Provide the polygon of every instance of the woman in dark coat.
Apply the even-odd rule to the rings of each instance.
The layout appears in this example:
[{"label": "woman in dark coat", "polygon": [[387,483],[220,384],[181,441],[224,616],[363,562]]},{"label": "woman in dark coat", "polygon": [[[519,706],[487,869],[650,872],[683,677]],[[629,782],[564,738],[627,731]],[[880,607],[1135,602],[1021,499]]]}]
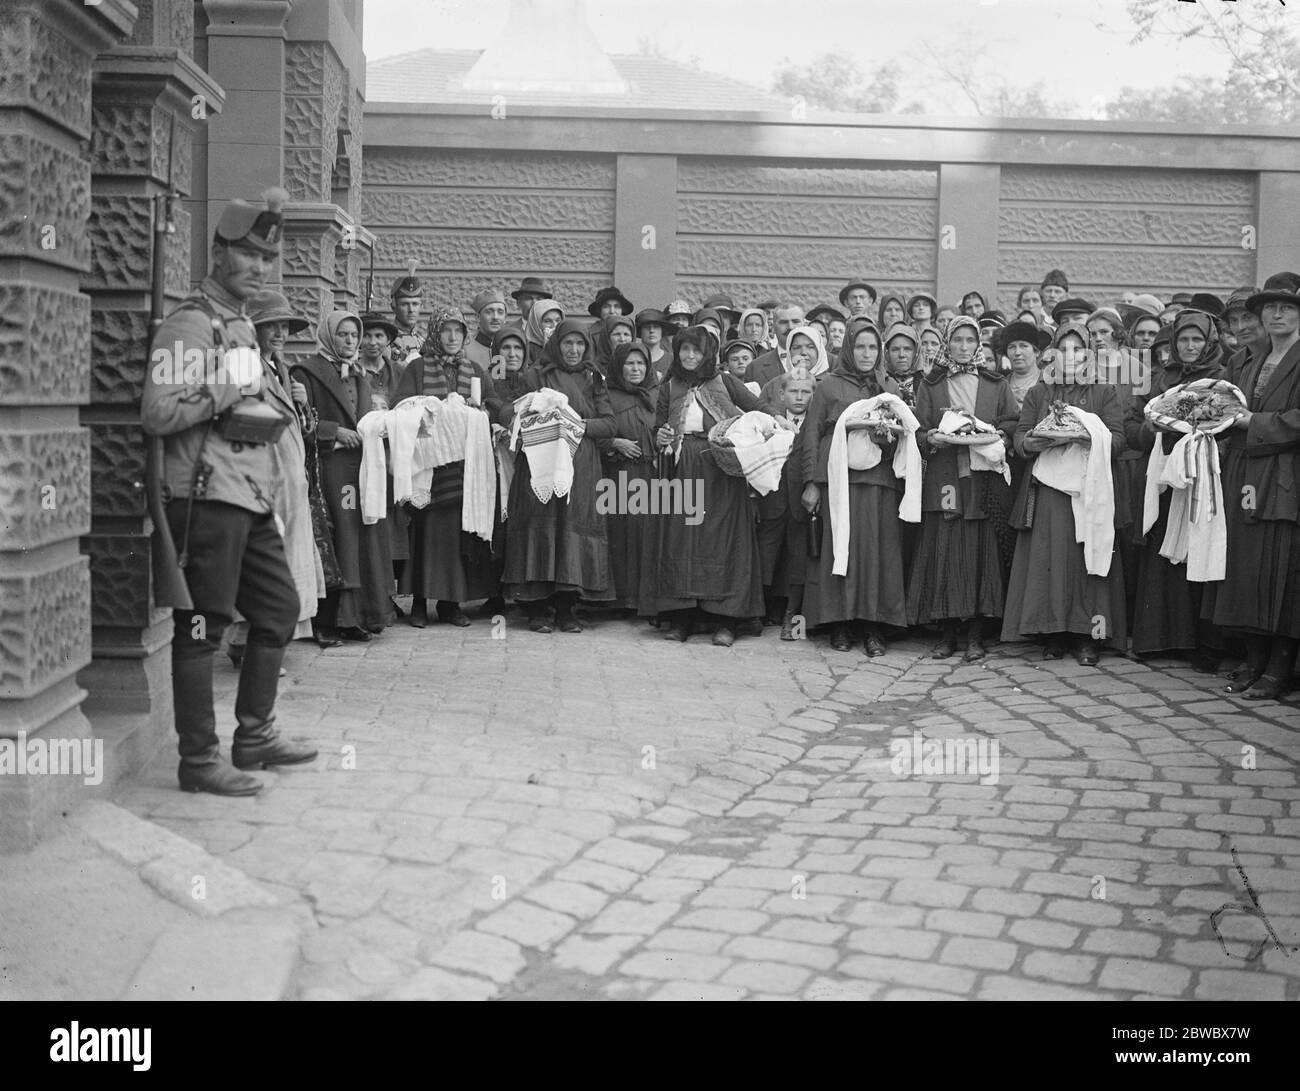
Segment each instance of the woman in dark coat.
[{"label": "woman in dark coat", "polygon": [[[659,382],[651,362],[649,346],[638,340],[616,346],[607,379],[608,393],[615,420],[615,436],[599,441],[605,477],[616,484],[618,495],[628,495],[634,481],[651,481],[656,460],[654,434]],[[607,525],[612,574],[617,605],[634,609],[637,603],[644,532],[650,514],[639,512],[609,512]]]},{"label": "woman in dark coat", "polygon": [[727,648],[734,644],[737,624],[763,614],[761,559],[746,480],[728,475],[717,466],[706,436],[715,423],[743,412],[763,409],[762,403],[736,377],[718,371],[719,339],[705,327],[691,326],[674,336],[674,360],[659,390],[656,443],[674,460],[671,482],[679,482],[684,506],[693,502],[695,510],[653,517],[647,530],[638,609],[643,616],[663,615],[670,624],[664,637],[684,642],[689,638],[696,610],[718,619],[713,643]]},{"label": "woman in dark coat", "polygon": [[349,312],[335,310],[323,318],[318,329],[318,354],[293,368],[292,376],[306,387],[309,409],[314,410],[318,421],[315,432],[322,489],[332,528],[334,550],[343,584],[328,591],[317,612],[317,630],[325,640],[341,638],[364,642],[393,622],[391,555],[387,528],[382,522],[363,526],[360,497],[361,439],[356,430],[358,420],[371,410],[371,389],[358,365],[358,349],[362,333],[361,318]]},{"label": "woman in dark coat", "polygon": [[898,385],[886,375],[879,330],[865,323],[842,345],[837,366],[818,382],[801,434],[799,448],[804,506],[811,514],[820,511],[822,531],[819,559],[809,560],[802,607],[809,627],[833,623],[832,648],[848,651],[852,645],[851,625],[860,620],[864,623],[866,655],[875,657],[886,653],[881,626],[905,627],[907,623],[903,546],[899,510],[904,484],[893,471],[894,442],[884,443],[880,462],[873,469],[848,470],[848,568],[845,575],[834,575],[834,544],[828,493],[828,460],[837,420],[852,404],[885,393],[900,396]]},{"label": "woman in dark coat", "polygon": [[1227,376],[1245,395],[1248,405],[1225,435],[1222,468],[1223,497],[1227,522],[1227,573],[1222,582],[1205,586],[1201,615],[1216,625],[1245,636],[1248,658],[1227,689],[1253,700],[1276,699],[1287,692],[1300,636],[1300,467],[1300,293],[1300,277],[1280,273],[1266,281],[1265,290],[1250,297],[1246,308],[1260,317],[1268,339],[1255,342],[1237,370]]},{"label": "woman in dark coat", "polygon": [[591,324],[593,339],[593,362],[602,375],[608,379],[614,360],[615,352],[619,345],[631,343],[636,337],[634,321],[629,315],[610,315]]},{"label": "woman in dark coat", "polygon": [[[525,393],[547,389],[565,394],[570,408],[584,421],[585,433],[572,457],[573,477],[569,495],[542,501],[535,495],[527,454],[520,444],[509,499],[509,530],[503,583],[506,594],[524,607],[532,632],[554,632],[547,610],[554,608],[556,625],[566,634],[583,631],[573,611],[579,596],[588,602],[609,603],[614,597],[611,581],[606,517],[598,511],[597,501],[601,467],[598,442],[615,437],[615,420],[606,385],[592,360],[592,341],[587,320],[564,319],[548,340],[537,363],[522,376]],[[512,402],[501,407],[500,424],[510,428],[516,411]]]},{"label": "woman in dark coat", "polygon": [[960,623],[968,621],[965,661],[983,659],[983,618],[1001,617],[1005,591],[997,533],[990,514],[1006,507],[1010,487],[997,471],[971,469],[968,448],[951,444],[937,429],[946,408],[963,409],[999,431],[1008,445],[1020,416],[1006,379],[983,365],[978,325],[972,317],[958,316],[949,324],[939,358],[928,376],[919,385],[915,412],[924,436],[917,439],[927,463],[923,482],[921,544],[912,569],[908,593],[908,613],[911,624],[941,622],[944,636],[932,655],[944,659],[957,653]]},{"label": "woman in dark coat", "polygon": [[[1124,569],[1125,579],[1136,585],[1129,593],[1134,600],[1131,649],[1137,657],[1164,651],[1189,651],[1200,648],[1203,662],[1216,659],[1211,649],[1218,644],[1207,623],[1199,622],[1204,584],[1187,580],[1187,564],[1173,564],[1159,553],[1165,537],[1173,490],[1167,489],[1160,495],[1158,520],[1142,538],[1142,503],[1134,501],[1132,539],[1137,545],[1135,564]],[[1155,441],[1160,440],[1167,455],[1182,435],[1158,430],[1148,422],[1143,412],[1148,402],[1175,386],[1201,379],[1218,379],[1224,376],[1224,353],[1214,320],[1205,313],[1186,309],[1174,321],[1172,331],[1174,351],[1168,365],[1153,372],[1148,392],[1131,396],[1126,415],[1125,430],[1128,453],[1137,451],[1142,472],[1132,476],[1129,487],[1140,497],[1144,495],[1147,463]]]},{"label": "woman in dark coat", "polygon": [[[435,600],[438,619],[461,628],[471,623],[460,607],[463,602],[491,598],[499,594],[499,586],[490,543],[462,529],[464,466],[463,460],[434,469],[430,502],[425,508],[409,508],[410,528],[409,560],[403,576],[402,590],[414,596],[409,623],[416,628],[426,628],[428,600]],[[469,331],[459,311],[445,307],[433,316],[420,359],[411,361],[402,376],[393,397],[394,406],[410,397],[431,396],[445,400],[452,391],[469,401],[473,392],[473,380],[478,380],[481,408],[493,418],[501,408],[489,370],[469,358],[464,350]]]},{"label": "woman in dark coat", "polygon": [[1088,573],[1084,545],[1077,541],[1072,497],[1035,479],[1032,465],[1040,453],[1054,445],[1052,441],[1028,435],[1058,401],[1097,416],[1111,435],[1111,498],[1115,460],[1124,447],[1124,410],[1117,388],[1100,380],[1093,356],[1085,351],[1088,333],[1080,323],[1064,323],[1057,331],[1054,342],[1057,353],[1044,364],[1042,381],[1026,394],[1015,434],[1016,450],[1030,465],[1011,520],[1019,533],[1006,602],[1002,640],[1015,641],[1037,634],[1049,637],[1043,658],[1061,658],[1068,634],[1079,635],[1079,664],[1096,666],[1102,642],[1110,643],[1122,655],[1127,646],[1127,631],[1122,567],[1112,541],[1109,570],[1105,576]]}]

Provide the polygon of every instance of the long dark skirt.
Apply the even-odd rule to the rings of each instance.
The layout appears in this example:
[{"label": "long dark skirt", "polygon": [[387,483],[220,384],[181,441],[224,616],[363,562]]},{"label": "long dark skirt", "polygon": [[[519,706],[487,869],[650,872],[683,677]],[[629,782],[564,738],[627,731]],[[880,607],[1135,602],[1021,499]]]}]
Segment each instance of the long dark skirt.
[{"label": "long dark skirt", "polygon": [[1012,479],[1010,488],[1005,487],[1005,481],[990,473],[981,472],[975,475],[980,491],[981,502],[997,539],[1000,570],[1004,588],[1009,579],[1019,532],[1009,523],[1018,489],[1027,469],[1026,460],[1014,457],[1009,463]]},{"label": "long dark skirt", "polygon": [[820,557],[808,565],[802,610],[810,627],[826,623],[858,620],[903,627],[908,623],[902,544],[903,523],[899,519],[900,492],[891,488],[868,483],[849,484],[849,556],[846,576],[833,575],[834,543],[829,510],[823,509]]},{"label": "long dark skirt", "polygon": [[508,527],[503,585],[505,593],[516,602],[535,602],[549,598],[553,593],[576,591],[589,602],[610,602],[614,595],[610,567],[607,519],[596,508],[597,489],[601,474],[600,458],[594,441],[584,438],[574,455],[574,479],[568,497],[553,497],[544,504],[533,493],[526,453],[519,451],[508,503]]},{"label": "long dark skirt", "polygon": [[[606,516],[610,562],[616,606],[636,608],[640,584],[641,561],[647,520],[653,517],[647,514],[611,513]],[[606,478],[617,484],[622,473],[630,490],[633,481],[651,481],[654,463],[647,459],[604,460],[604,470]]]},{"label": "long dark skirt", "polygon": [[[1142,453],[1140,458],[1121,457],[1112,464],[1115,493],[1116,559],[1122,567],[1126,591],[1126,608],[1130,629],[1135,631],[1142,558],[1146,544],[1142,530],[1146,475],[1149,453]],[[1163,523],[1159,532],[1163,537]]]},{"label": "long dark skirt", "polygon": [[1038,483],[1032,529],[1020,531],[1006,602],[1001,640],[1015,642],[1033,634],[1076,633],[1106,642],[1122,653],[1126,649],[1127,633],[1122,569],[1113,555],[1109,574],[1104,577],[1087,574],[1083,545],[1075,541],[1075,524],[1071,498],[1064,493]]},{"label": "long dark skirt", "polygon": [[1133,591],[1134,611],[1132,630],[1133,651],[1139,655],[1165,651],[1192,650],[1207,642],[1202,631],[1209,625],[1199,621],[1204,584],[1187,580],[1187,564],[1174,564],[1159,554],[1166,532],[1168,515],[1173,493],[1167,489],[1160,497],[1159,517],[1138,549]]},{"label": "long dark skirt", "polygon": [[1227,450],[1222,461],[1222,487],[1227,524],[1226,545],[1227,567],[1224,581],[1205,585],[1200,615],[1220,628],[1256,635],[1271,634],[1294,638],[1300,636],[1300,531],[1294,522],[1275,520],[1248,522],[1241,504],[1245,482],[1245,454],[1238,449]]},{"label": "long dark skirt", "polygon": [[998,617],[1002,615],[1005,587],[1001,572],[999,544],[995,528],[989,519],[947,518],[944,512],[924,512],[922,516],[920,544],[908,588],[907,612],[910,625],[952,619],[965,619],[977,616]]},{"label": "long dark skirt", "polygon": [[432,503],[423,509],[413,508],[408,509],[410,552],[400,585],[401,591],[426,600],[459,603],[487,598],[499,594],[499,585],[492,563],[491,544],[461,529],[463,496],[446,503]]},{"label": "long dark skirt", "polygon": [[391,600],[392,584],[392,565],[387,528],[382,521],[368,526],[363,524],[359,488],[361,460],[360,448],[341,448],[321,455],[320,466],[322,489],[332,529],[332,545],[342,579],[337,598],[337,616],[332,618],[334,598],[330,599],[330,609],[318,621],[323,626],[378,628],[392,623],[394,616]]},{"label": "long dark skirt", "polygon": [[715,615],[732,618],[759,617],[764,609],[761,560],[746,479],[727,475],[718,468],[703,436],[687,435],[672,475],[685,483],[694,482],[693,491],[704,516],[696,525],[688,525],[684,514],[652,516],[646,532],[638,610],[644,616],[697,607]]}]

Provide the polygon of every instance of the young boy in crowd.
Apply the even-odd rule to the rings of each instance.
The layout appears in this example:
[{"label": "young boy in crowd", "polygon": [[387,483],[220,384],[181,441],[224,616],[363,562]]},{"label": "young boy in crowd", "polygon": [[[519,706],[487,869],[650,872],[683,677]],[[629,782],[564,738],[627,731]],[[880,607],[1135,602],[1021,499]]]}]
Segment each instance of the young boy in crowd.
[{"label": "young boy in crowd", "polygon": [[724,369],[741,381],[756,396],[760,394],[760,385],[748,379],[749,368],[756,356],[756,350],[752,342],[742,339],[735,339],[727,342],[723,349],[722,358]]}]

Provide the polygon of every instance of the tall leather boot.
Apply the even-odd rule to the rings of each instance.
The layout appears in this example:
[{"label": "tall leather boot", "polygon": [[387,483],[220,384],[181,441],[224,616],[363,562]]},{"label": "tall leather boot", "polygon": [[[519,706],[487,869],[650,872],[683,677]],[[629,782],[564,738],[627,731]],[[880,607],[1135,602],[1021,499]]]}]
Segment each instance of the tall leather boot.
[{"label": "tall leather boot", "polygon": [[221,757],[213,704],[213,662],[219,640],[193,639],[194,623],[202,616],[184,611],[174,611],[175,631],[172,649],[172,669],[175,727],[177,732],[180,757],[178,780],[182,790],[230,796],[249,796],[261,792],[262,784],[258,779],[239,772]]},{"label": "tall leather boot", "polygon": [[1291,675],[1297,652],[1297,639],[1275,636],[1272,640],[1270,655],[1264,672],[1257,682],[1241,694],[1244,698],[1250,700],[1277,700],[1289,690]]},{"label": "tall leather boot", "polygon": [[282,737],[276,728],[274,709],[284,648],[251,643],[246,648],[235,705],[237,725],[232,746],[232,761],[238,769],[260,768],[268,766],[300,764],[314,760],[318,752],[315,747],[292,742]]}]

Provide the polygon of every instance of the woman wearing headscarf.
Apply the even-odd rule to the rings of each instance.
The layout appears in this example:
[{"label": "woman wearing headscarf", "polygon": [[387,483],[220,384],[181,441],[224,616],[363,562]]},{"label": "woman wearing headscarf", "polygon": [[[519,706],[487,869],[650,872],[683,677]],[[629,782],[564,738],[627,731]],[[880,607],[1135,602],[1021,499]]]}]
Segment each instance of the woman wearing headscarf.
[{"label": "woman wearing headscarf", "polygon": [[763,404],[733,376],[719,371],[719,341],[708,328],[692,325],[674,337],[674,360],[658,394],[656,446],[672,464],[671,478],[689,510],[652,518],[646,533],[638,608],[641,614],[670,622],[664,637],[684,642],[688,640],[697,610],[717,620],[713,643],[727,648],[734,644],[737,625],[763,614],[761,560],[746,480],[728,475],[717,466],[706,437],[714,424],[741,413],[763,409]]},{"label": "woman wearing headscarf", "polygon": [[1224,376],[1225,354],[1212,317],[1199,311],[1186,310],[1176,318],[1171,329],[1174,353],[1168,364],[1153,374],[1147,391],[1130,395],[1124,426],[1128,450],[1137,454],[1136,460],[1127,464],[1139,467],[1130,485],[1135,501],[1131,506],[1130,540],[1133,544],[1134,561],[1124,570],[1126,582],[1133,584],[1132,650],[1137,657],[1159,652],[1200,650],[1199,663],[1212,669],[1218,657],[1211,649],[1219,644],[1208,623],[1199,621],[1204,584],[1187,580],[1187,564],[1174,565],[1160,554],[1174,491],[1167,488],[1160,496],[1158,519],[1144,538],[1142,534],[1146,469],[1153,446],[1158,440],[1168,455],[1182,435],[1155,429],[1143,412],[1148,402],[1178,385],[1201,379],[1218,379]]},{"label": "woman wearing headscarf", "polygon": [[894,391],[910,409],[915,406],[917,385],[926,376],[919,363],[919,339],[911,324],[900,322],[886,330],[883,337],[884,347],[883,368],[896,387]]},{"label": "woman wearing headscarf", "polygon": [[534,360],[539,359],[543,348],[565,316],[562,308],[554,299],[543,299],[535,302],[529,312],[524,324],[524,329],[529,355]]},{"label": "woman wearing headscarf", "polygon": [[838,419],[852,404],[885,393],[899,396],[898,386],[885,372],[880,333],[873,325],[861,325],[842,347],[837,365],[816,387],[797,450],[803,484],[802,503],[810,515],[819,513],[822,530],[819,557],[808,562],[802,609],[810,628],[824,624],[834,625],[830,646],[838,650],[850,650],[853,640],[852,627],[863,622],[865,654],[875,657],[886,653],[882,626],[906,627],[907,621],[903,542],[899,509],[905,483],[893,471],[894,441],[884,443],[880,463],[869,469],[842,468],[847,477],[848,510],[843,525],[847,528],[848,562],[846,574],[834,575],[835,541],[829,504],[831,447]]},{"label": "woman wearing headscarf", "polygon": [[1277,699],[1288,692],[1300,630],[1300,459],[1300,278],[1285,272],[1268,278],[1262,291],[1248,298],[1247,309],[1260,318],[1267,338],[1249,343],[1250,352],[1227,377],[1242,390],[1248,404],[1225,435],[1221,478],[1227,527],[1225,580],[1205,586],[1201,616],[1246,638],[1247,659],[1230,681],[1229,691],[1253,700]]},{"label": "woman wearing headscarf", "polygon": [[[615,421],[615,436],[599,441],[605,478],[617,485],[617,495],[628,496],[633,482],[650,482],[656,462],[654,436],[659,380],[650,362],[649,348],[642,342],[635,340],[615,347],[613,359],[607,378],[608,394]],[[616,605],[634,609],[637,603],[643,542],[648,512],[609,512],[607,524],[610,558]]]},{"label": "woman wearing headscarf", "polygon": [[742,310],[738,323],[739,337],[754,344],[759,352],[775,348],[775,339],[772,335],[767,313],[759,308],[753,307]]},{"label": "woman wearing headscarf", "polygon": [[887,330],[896,323],[906,322],[906,310],[904,298],[900,295],[890,293],[881,297],[878,308],[877,319],[877,325],[880,330]]},{"label": "woman wearing headscarf", "polygon": [[619,345],[631,343],[637,337],[633,319],[625,315],[609,315],[593,324],[593,362],[602,375],[608,378],[616,350]]},{"label": "woman wearing headscarf", "polygon": [[1010,487],[1000,472],[972,465],[972,448],[953,444],[937,429],[946,409],[953,408],[973,414],[978,420],[998,430],[1007,446],[1019,420],[1015,402],[1005,379],[984,364],[977,321],[962,315],[950,322],[940,356],[930,374],[919,384],[915,410],[920,426],[918,442],[927,461],[923,485],[921,541],[908,586],[908,612],[911,623],[941,623],[943,636],[932,655],[944,659],[957,653],[961,623],[967,622],[965,659],[970,662],[984,657],[984,618],[1001,617],[1005,590],[997,533],[989,512],[1002,507]]},{"label": "woman wearing headscarf", "polygon": [[942,335],[936,327],[930,324],[924,324],[917,331],[919,344],[918,357],[918,366],[923,374],[928,375],[932,369],[939,355],[942,344]]},{"label": "woman wearing headscarf", "polygon": [[[1048,637],[1043,658],[1061,658],[1070,634],[1077,636],[1079,664],[1095,667],[1103,641],[1123,655],[1127,638],[1122,568],[1114,554],[1113,516],[1104,509],[1107,500],[1113,503],[1113,468],[1115,455],[1124,449],[1124,410],[1117,388],[1099,380],[1094,355],[1087,350],[1088,330],[1082,323],[1064,323],[1055,332],[1052,354],[1045,354],[1041,380],[1026,396],[1015,432],[1015,447],[1030,465],[1025,487],[1017,500],[1012,522],[1019,534],[1007,595],[1002,640],[1017,641],[1034,634]],[[1090,495],[1087,483],[1081,489],[1083,517],[1099,513],[1099,526],[1080,528],[1076,521],[1076,504],[1070,495],[1034,477],[1033,462],[1059,441],[1029,435],[1059,401],[1099,418],[1100,428],[1110,435],[1110,472],[1098,480],[1099,493]],[[1085,464],[1085,482],[1099,451],[1092,449]],[[1106,477],[1110,477],[1110,496],[1106,496]],[[1101,555],[1090,563],[1089,552]],[[1092,546],[1092,530],[1100,544]],[[1106,568],[1105,574],[1089,569]],[[1105,547],[1109,529],[1110,549]]]},{"label": "woman wearing headscarf", "polygon": [[972,290],[966,293],[962,298],[960,306],[960,314],[978,320],[988,309],[987,302],[980,292]]},{"label": "woman wearing headscarf", "polygon": [[[464,602],[497,597],[500,590],[490,542],[462,529],[465,465],[463,460],[434,468],[430,503],[423,508],[410,507],[410,549],[401,589],[413,597],[409,623],[418,629],[428,626],[428,600],[435,600],[438,619],[461,628],[471,623],[460,606]],[[489,369],[471,359],[465,350],[469,330],[458,308],[444,307],[432,316],[420,358],[412,361],[403,374],[394,395],[394,406],[411,397],[435,397],[445,401],[453,392],[471,403],[477,379],[479,408],[493,418],[501,407]],[[530,318],[548,301],[538,301],[530,313]]]},{"label": "woman wearing headscarf", "polygon": [[371,389],[359,366],[358,351],[363,329],[359,315],[338,309],[324,316],[317,330],[317,354],[292,369],[292,376],[306,388],[308,410],[316,416],[315,434],[323,492],[332,530],[332,544],[342,584],[329,590],[317,608],[317,629],[327,640],[339,638],[364,642],[393,622],[391,553],[386,525],[363,525],[360,498],[361,442],[356,423],[371,410]]},{"label": "woman wearing headscarf", "polygon": [[[524,608],[531,632],[552,633],[557,625],[563,633],[579,633],[583,629],[573,610],[579,597],[591,602],[608,603],[613,599],[606,516],[600,513],[597,501],[602,470],[598,443],[615,437],[615,418],[605,381],[594,365],[588,322],[566,318],[556,329],[535,366],[529,368],[522,379],[526,393],[549,389],[564,394],[570,409],[584,421],[584,434],[572,456],[572,482],[567,496],[551,494],[545,502],[537,496],[526,451],[520,443],[509,498],[509,532],[503,581],[506,594]],[[501,407],[500,424],[510,428],[516,412],[513,402]],[[554,626],[548,614],[554,608]]]}]

